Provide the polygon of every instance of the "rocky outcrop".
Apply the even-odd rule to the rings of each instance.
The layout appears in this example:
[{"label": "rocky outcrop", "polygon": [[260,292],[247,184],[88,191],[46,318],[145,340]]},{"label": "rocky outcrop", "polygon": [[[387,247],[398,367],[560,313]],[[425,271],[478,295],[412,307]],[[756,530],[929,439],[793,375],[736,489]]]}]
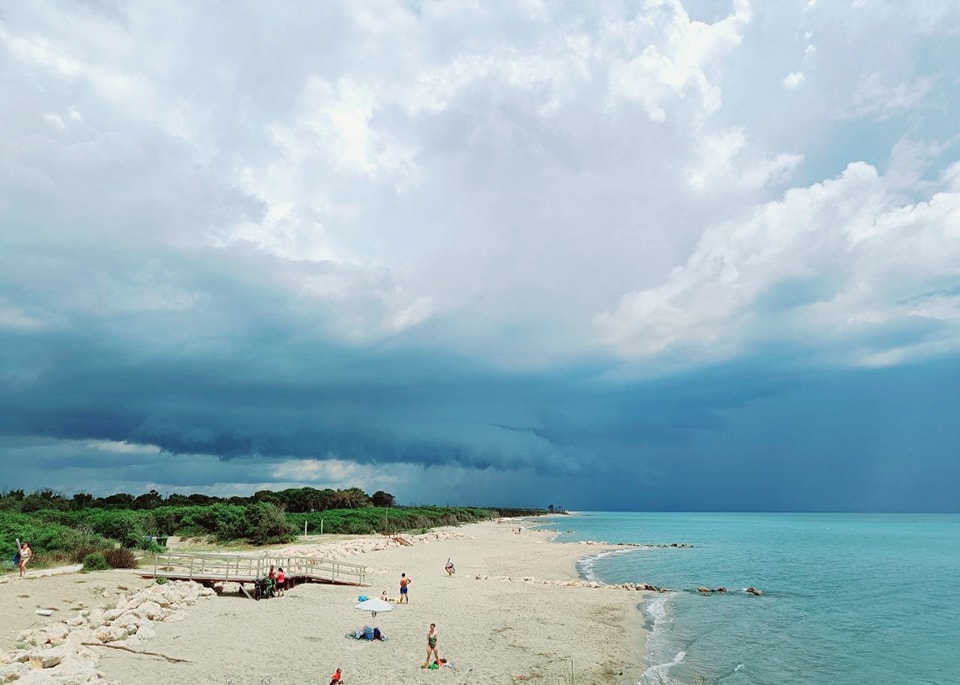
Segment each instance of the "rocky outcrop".
[{"label": "rocky outcrop", "polygon": [[480,581],[491,581],[573,587],[578,587],[598,589],[615,589],[635,591],[670,592],[670,589],[643,583],[630,583],[606,584],[591,580],[566,580],[544,579],[528,576],[520,578],[505,576],[491,576],[477,574],[474,579]]},{"label": "rocky outcrop", "polygon": [[0,651],[0,682],[15,682],[19,685],[78,685],[111,682],[96,668],[100,657],[96,645],[110,645],[133,649],[143,641],[155,636],[154,624],[160,622],[183,619],[185,609],[203,599],[216,595],[213,591],[189,580],[155,585],[121,597],[113,608],[84,610],[61,621],[53,621],[44,626],[24,631],[18,635],[17,642],[25,647],[8,654]]}]

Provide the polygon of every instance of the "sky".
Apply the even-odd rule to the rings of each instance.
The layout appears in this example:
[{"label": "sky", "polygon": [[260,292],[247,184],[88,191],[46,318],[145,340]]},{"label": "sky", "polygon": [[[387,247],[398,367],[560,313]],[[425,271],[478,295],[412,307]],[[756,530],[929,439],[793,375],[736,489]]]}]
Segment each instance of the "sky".
[{"label": "sky", "polygon": [[740,511],[960,511],[960,1],[780,0],[497,1],[161,2],[0,0],[0,463],[0,490],[239,495],[295,487],[384,489],[402,505],[555,506],[573,510]]}]

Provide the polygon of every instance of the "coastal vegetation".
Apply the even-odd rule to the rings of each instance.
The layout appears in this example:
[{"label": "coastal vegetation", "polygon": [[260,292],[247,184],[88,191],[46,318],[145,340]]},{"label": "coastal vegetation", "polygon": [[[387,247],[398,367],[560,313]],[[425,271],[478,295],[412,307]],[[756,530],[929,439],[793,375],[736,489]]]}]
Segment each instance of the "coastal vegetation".
[{"label": "coastal vegetation", "polygon": [[[101,498],[81,492],[68,498],[49,489],[27,494],[22,490],[12,490],[0,495],[0,551],[9,560],[16,550],[16,539],[29,541],[35,554],[35,564],[86,563],[91,554],[101,554],[108,565],[115,568],[136,564],[131,549],[156,551],[169,536],[200,538],[222,545],[265,545],[291,542],[300,534],[385,534],[424,531],[434,527],[457,525],[499,517],[545,514],[546,510],[435,506],[397,506],[393,495],[380,491],[369,496],[357,487],[344,490],[300,488],[277,491],[261,490],[251,496],[223,498],[200,494],[162,496],[154,490],[136,497],[122,492]],[[100,564],[96,556],[91,563]]]}]

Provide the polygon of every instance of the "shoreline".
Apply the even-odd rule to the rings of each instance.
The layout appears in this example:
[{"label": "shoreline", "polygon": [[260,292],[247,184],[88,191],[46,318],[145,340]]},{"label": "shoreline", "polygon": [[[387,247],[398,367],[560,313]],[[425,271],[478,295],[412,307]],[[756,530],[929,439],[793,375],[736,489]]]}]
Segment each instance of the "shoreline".
[{"label": "shoreline", "polygon": [[[411,537],[412,546],[390,545],[379,536],[308,546],[315,551],[366,565],[370,587],[306,584],[289,590],[285,596],[257,602],[228,593],[192,604],[183,620],[156,622],[150,639],[137,642],[133,649],[184,660],[180,664],[109,648],[93,647],[103,682],[138,683],[200,682],[245,685],[318,682],[341,666],[348,683],[451,683],[562,682],[571,669],[578,682],[634,685],[646,669],[643,659],[646,634],[640,604],[649,593],[581,579],[576,563],[582,558],[618,548],[607,543],[563,543],[549,541],[554,530],[524,527],[517,535],[509,523],[482,522]],[[0,599],[6,607],[11,587],[28,589],[26,598],[18,595],[19,604],[61,602],[79,588],[101,588],[104,600],[122,594],[110,585],[133,591],[156,584],[126,570],[0,583]],[[411,578],[410,601],[374,618],[353,608],[360,594],[378,598],[382,588],[396,599],[396,582],[404,571]],[[425,656],[425,635],[428,624],[437,623],[441,653],[454,667],[425,671],[420,668]],[[347,639],[344,634],[364,625],[379,626],[388,640],[381,643]],[[448,578],[442,569],[447,557],[453,557],[458,573]],[[10,650],[10,634],[4,634],[0,649]],[[58,620],[34,616],[33,624]],[[57,612],[61,618],[78,602]]]}]

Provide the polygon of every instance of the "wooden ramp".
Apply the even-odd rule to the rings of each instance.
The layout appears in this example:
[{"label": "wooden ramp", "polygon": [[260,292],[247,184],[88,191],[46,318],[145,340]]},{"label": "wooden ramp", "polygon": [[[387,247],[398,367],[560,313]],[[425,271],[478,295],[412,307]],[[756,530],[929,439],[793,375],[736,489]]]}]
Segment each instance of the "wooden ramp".
[{"label": "wooden ramp", "polygon": [[155,556],[152,572],[141,568],[141,576],[145,578],[164,578],[172,580],[190,580],[211,586],[229,582],[242,585],[267,577],[271,564],[276,568],[282,567],[289,586],[305,582],[313,582],[343,585],[366,586],[364,566],[335,560],[298,555],[281,555],[266,553],[260,555],[180,552],[162,552]]}]

